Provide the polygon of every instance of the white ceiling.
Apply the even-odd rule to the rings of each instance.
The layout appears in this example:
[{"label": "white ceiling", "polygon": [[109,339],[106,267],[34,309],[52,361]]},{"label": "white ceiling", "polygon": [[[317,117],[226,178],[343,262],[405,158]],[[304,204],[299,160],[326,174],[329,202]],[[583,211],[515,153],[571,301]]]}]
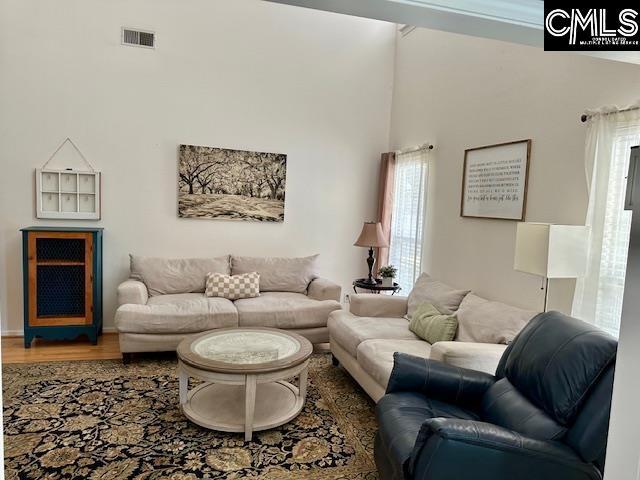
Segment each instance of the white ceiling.
[{"label": "white ceiling", "polygon": [[539,0],[268,0],[275,2],[387,21],[391,22],[459,33],[535,46],[543,46],[543,2]]},{"label": "white ceiling", "polygon": [[[266,0],[274,2],[375,19],[421,27],[505,41],[543,48],[544,1],[538,0]],[[584,54],[617,61],[640,64],[640,52],[584,52]]]}]

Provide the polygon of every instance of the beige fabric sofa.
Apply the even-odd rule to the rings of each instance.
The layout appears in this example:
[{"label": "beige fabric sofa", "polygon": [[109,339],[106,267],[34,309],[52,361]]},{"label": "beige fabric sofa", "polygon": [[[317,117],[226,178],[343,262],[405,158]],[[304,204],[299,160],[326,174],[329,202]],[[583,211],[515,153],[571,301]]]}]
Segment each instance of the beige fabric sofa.
[{"label": "beige fabric sofa", "polygon": [[[331,312],[340,309],[341,286],[317,276],[317,256],[301,258],[271,258],[226,256],[207,259],[168,259],[131,256],[131,277],[118,286],[118,307],[114,321],[119,334],[120,348],[123,353],[175,350],[182,339],[213,329],[242,326],[259,326],[287,329],[302,335],[314,343],[328,342],[327,318]],[[235,274],[256,271],[260,274],[260,296],[233,301],[204,295],[206,274],[215,271],[228,274]]]},{"label": "beige fabric sofa", "polygon": [[[451,365],[483,371],[493,374],[508,343],[536,313],[484,299],[466,291],[455,290],[441,283],[427,280],[428,285],[419,279],[409,297],[363,294],[351,295],[350,311],[343,310],[331,312],[328,323],[331,351],[335,360],[341,364],[376,402],[383,396],[393,365],[393,353],[400,352],[441,361]],[[446,302],[450,310],[457,310],[459,325],[456,341],[439,342],[432,345],[417,336],[409,330],[408,314],[421,300],[442,305]]]}]

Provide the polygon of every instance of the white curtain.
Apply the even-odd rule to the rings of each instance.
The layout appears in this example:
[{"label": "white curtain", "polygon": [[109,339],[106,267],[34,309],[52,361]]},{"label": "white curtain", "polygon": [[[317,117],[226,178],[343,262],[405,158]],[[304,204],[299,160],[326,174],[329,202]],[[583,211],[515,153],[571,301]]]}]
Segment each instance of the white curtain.
[{"label": "white curtain", "polygon": [[394,188],[394,197],[391,224],[391,233],[389,255],[389,264],[395,266],[398,270],[396,280],[406,295],[410,291],[421,269],[426,190],[428,174],[427,150],[422,149],[405,153],[399,152],[396,157]]},{"label": "white curtain", "polygon": [[572,311],[572,315],[596,325],[617,337],[619,333],[631,220],[631,212],[624,210],[625,187],[631,147],[640,144],[640,110],[618,111],[611,108],[589,112],[592,118],[588,119],[585,164],[589,189],[589,200],[586,221],[586,225],[590,227],[587,272],[585,276],[577,280]]}]

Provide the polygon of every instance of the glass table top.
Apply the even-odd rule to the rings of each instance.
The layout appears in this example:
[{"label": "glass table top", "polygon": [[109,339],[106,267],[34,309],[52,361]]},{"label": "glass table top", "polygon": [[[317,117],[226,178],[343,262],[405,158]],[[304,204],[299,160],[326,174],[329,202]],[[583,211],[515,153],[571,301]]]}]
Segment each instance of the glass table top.
[{"label": "glass table top", "polygon": [[283,359],[295,354],[300,350],[300,344],[293,338],[275,333],[260,331],[238,331],[236,332],[215,332],[194,341],[191,346],[192,352],[206,359],[224,363],[254,365]]}]

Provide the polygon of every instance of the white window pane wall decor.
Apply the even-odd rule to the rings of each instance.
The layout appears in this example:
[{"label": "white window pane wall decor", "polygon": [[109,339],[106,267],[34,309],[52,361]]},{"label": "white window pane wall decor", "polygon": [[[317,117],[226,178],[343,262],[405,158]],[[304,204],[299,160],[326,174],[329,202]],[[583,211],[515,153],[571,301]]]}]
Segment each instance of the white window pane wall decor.
[{"label": "white window pane wall decor", "polygon": [[96,220],[100,219],[100,172],[44,169],[36,169],[36,218],[57,219],[91,219]]}]

